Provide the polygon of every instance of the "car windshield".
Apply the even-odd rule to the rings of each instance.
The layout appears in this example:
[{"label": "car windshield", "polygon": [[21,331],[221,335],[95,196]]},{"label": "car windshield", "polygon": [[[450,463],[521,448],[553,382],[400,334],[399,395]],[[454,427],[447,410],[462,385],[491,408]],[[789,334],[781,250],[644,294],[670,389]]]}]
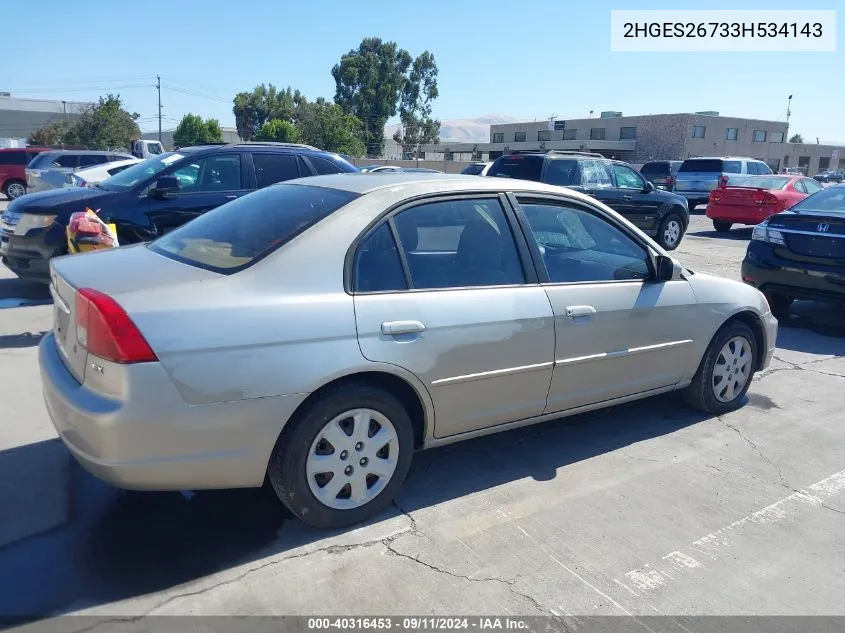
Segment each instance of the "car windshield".
[{"label": "car windshield", "polygon": [[753,176],[744,178],[731,179],[730,184],[733,187],[748,188],[755,188],[773,190],[780,190],[786,187],[791,179],[787,177],[767,176]]},{"label": "car windshield", "polygon": [[845,216],[845,186],[836,186],[822,190],[800,201],[791,207],[790,212],[815,212],[828,214],[833,213]]},{"label": "car windshield", "polygon": [[216,208],[202,215],[149,244],[149,248],[155,252],[187,264],[225,274],[231,274],[250,266],[360,195],[351,192],[320,187],[286,184],[277,184],[257,191]]},{"label": "car windshield", "polygon": [[171,165],[185,157],[185,153],[169,152],[144,161],[126,169],[100,183],[100,187],[109,191],[125,191],[157,175]]}]

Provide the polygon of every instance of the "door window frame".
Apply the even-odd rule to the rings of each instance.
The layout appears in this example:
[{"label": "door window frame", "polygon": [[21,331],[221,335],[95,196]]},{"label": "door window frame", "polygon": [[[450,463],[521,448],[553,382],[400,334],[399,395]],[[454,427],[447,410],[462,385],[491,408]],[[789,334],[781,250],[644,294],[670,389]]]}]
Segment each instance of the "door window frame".
[{"label": "door window frame", "polygon": [[[399,293],[424,293],[463,290],[488,290],[492,288],[508,288],[523,287],[540,283],[540,279],[534,258],[530,250],[531,243],[526,237],[511,202],[508,193],[487,191],[463,192],[456,194],[445,194],[441,193],[424,195],[400,202],[381,213],[357,236],[348,249],[344,263],[344,291],[351,296],[362,296]],[[495,200],[501,205],[507,225],[513,237],[525,281],[517,284],[443,287],[445,288],[414,288],[408,264],[399,233],[392,218],[401,212],[423,205],[440,202],[452,202],[460,200]],[[377,230],[386,222],[388,225],[398,252],[404,275],[407,288],[399,290],[369,291],[358,291],[355,287],[355,267],[360,246]]]},{"label": "door window frame", "polygon": [[[239,152],[227,152],[225,153],[219,153],[209,154],[198,157],[189,155],[184,159],[168,169],[161,172],[152,179],[145,188],[145,194],[148,194],[150,190],[162,176],[172,176],[176,171],[196,162],[219,157],[231,156],[235,156],[239,157],[241,184],[240,189],[233,189],[210,191],[180,191],[177,196],[177,199],[183,196],[218,194],[242,191],[250,189],[249,185],[250,181],[245,177],[245,165],[244,154]],[[199,177],[202,172],[202,166],[196,177]]]},{"label": "door window frame", "polygon": [[[540,284],[544,286],[561,286],[632,283],[656,282],[656,271],[655,258],[657,254],[651,246],[638,235],[628,227],[617,222],[602,210],[578,200],[560,197],[550,194],[527,191],[521,192],[508,192],[507,195],[525,237],[530,236],[528,243],[529,250]],[[634,279],[577,281],[560,282],[552,281],[549,276],[543,258],[529,222],[520,204],[518,197],[526,201],[574,209],[590,214],[607,223],[621,232],[645,251],[647,265],[649,269],[649,277],[638,280]]]}]

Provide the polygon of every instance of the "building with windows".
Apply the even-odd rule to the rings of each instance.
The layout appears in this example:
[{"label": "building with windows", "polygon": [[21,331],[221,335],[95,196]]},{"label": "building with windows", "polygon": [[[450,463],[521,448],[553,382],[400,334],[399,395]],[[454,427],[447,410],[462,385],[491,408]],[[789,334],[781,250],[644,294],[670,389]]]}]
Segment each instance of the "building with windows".
[{"label": "building with windows", "polygon": [[744,156],[766,161],[774,171],[789,167],[803,167],[809,176],[826,169],[845,168],[845,160],[839,162],[845,148],[829,145],[788,143],[788,123],[782,122],[719,116],[719,112],[710,112],[623,116],[621,112],[607,111],[596,117],[581,119],[551,120],[490,125],[490,143],[443,143],[423,147],[426,159],[467,160],[491,160],[507,152],[522,150],[562,150],[594,152],[636,164],[658,159],[677,160],[699,156]]},{"label": "building with windows", "polygon": [[34,132],[41,128],[64,118],[72,118],[93,107],[95,103],[68,101],[61,101],[12,97],[9,92],[0,92],[0,137],[4,138],[25,140]]}]

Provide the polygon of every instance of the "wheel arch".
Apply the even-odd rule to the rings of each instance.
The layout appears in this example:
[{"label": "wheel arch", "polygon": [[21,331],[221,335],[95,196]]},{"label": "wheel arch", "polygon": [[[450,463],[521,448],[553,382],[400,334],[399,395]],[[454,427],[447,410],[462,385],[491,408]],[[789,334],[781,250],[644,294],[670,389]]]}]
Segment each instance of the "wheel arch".
[{"label": "wheel arch", "polygon": [[748,326],[753,332],[758,353],[757,356],[755,370],[759,371],[765,358],[766,350],[765,330],[762,322],[759,316],[753,310],[745,309],[737,312],[730,316],[725,322],[722,327],[732,322],[741,322]]}]

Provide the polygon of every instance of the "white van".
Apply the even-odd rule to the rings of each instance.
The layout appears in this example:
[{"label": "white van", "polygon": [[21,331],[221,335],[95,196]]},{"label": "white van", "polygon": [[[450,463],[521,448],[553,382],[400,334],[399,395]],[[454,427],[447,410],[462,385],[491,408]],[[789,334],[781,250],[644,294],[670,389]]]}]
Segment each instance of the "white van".
[{"label": "white van", "polygon": [[138,139],[133,142],[131,154],[137,158],[146,159],[164,153],[164,149],[160,141]]}]

